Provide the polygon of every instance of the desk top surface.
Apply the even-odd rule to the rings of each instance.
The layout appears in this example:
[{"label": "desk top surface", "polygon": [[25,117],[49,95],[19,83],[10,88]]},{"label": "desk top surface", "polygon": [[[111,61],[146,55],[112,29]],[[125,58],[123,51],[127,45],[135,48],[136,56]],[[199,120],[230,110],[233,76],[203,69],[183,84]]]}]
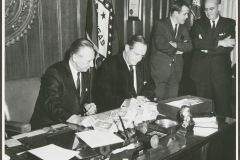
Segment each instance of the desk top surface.
[{"label": "desk top surface", "polygon": [[[164,137],[159,139],[159,144],[157,148],[145,148],[145,153],[140,156],[134,159],[136,159],[140,160],[145,159],[165,159],[163,160],[173,159],[186,153],[201,147],[202,146],[209,142],[213,139],[218,138],[231,132],[235,133],[236,125],[235,120],[230,118],[227,118],[225,122],[219,122],[218,125],[218,131],[208,136],[204,137],[202,137],[194,135],[183,136],[176,133],[170,134]],[[6,154],[11,156],[13,160],[14,159],[29,159],[25,156],[16,156],[16,153],[18,153],[26,150],[26,147],[20,146],[12,148],[6,148],[5,151]],[[70,128],[74,131],[71,137],[72,137],[71,143],[73,143],[74,136],[76,131],[84,131],[85,129],[86,128],[73,124],[68,124],[69,129]],[[101,119],[105,119],[110,116],[111,112],[105,112],[92,116],[95,118]],[[40,137],[40,141],[43,142]]]}]

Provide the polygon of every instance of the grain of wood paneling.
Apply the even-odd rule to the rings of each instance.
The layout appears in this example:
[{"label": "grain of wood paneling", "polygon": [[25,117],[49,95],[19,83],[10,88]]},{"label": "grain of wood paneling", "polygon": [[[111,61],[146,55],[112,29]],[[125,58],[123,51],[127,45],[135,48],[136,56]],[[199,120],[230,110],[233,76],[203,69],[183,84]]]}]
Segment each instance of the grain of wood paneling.
[{"label": "grain of wood paneling", "polygon": [[71,44],[72,42],[78,38],[78,34],[75,33],[78,33],[77,18],[77,0],[71,0],[69,1],[61,1],[61,24],[62,30],[61,28],[62,40],[62,46],[63,50],[62,54],[64,55],[64,54]]},{"label": "grain of wood paneling", "polygon": [[85,32],[86,22],[87,5],[87,1],[89,0],[80,0],[80,26],[81,34],[81,38],[85,38],[86,36]]},{"label": "grain of wood paneling", "polygon": [[33,77],[38,76],[40,77],[42,74],[42,68],[41,70],[42,62],[42,57],[40,46],[40,34],[39,29],[40,25],[39,24],[39,20],[37,16],[35,20],[34,18],[34,22],[33,25],[32,25],[30,30],[28,30],[28,51],[29,69],[29,77]]},{"label": "grain of wood paneling", "polygon": [[57,7],[57,1],[59,0],[50,0],[52,1],[46,0],[42,0],[42,4],[43,30],[43,36],[44,56],[44,64],[45,68],[46,68],[55,63],[59,61],[60,53],[59,44],[60,46],[58,39],[59,34],[58,30]]}]

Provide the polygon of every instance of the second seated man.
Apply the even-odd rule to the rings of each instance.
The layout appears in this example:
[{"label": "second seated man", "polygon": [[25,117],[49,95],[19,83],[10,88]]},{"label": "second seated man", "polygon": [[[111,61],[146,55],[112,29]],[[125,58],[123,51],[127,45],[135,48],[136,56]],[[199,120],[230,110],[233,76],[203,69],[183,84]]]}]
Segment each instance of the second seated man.
[{"label": "second seated man", "polygon": [[151,65],[151,71],[152,77],[155,82],[156,86],[156,97],[160,100],[177,97],[178,95],[179,83],[181,79],[183,67],[183,63],[182,54],[184,52],[190,52],[192,49],[192,44],[187,27],[184,25],[185,21],[188,17],[189,9],[189,5],[185,2],[181,0],[176,0],[173,4],[170,11],[170,17],[165,18],[157,21],[156,22],[153,28],[152,35],[152,41],[150,61]]},{"label": "second seated man", "polygon": [[107,58],[102,64],[99,69],[98,86],[100,105],[97,111],[105,111],[113,109],[118,108],[122,105],[127,106],[139,106],[145,102],[153,99],[155,94],[154,91],[155,85],[150,75],[150,72],[148,62],[144,57],[146,53],[147,49],[147,45],[146,41],[144,37],[140,35],[133,35],[128,39],[123,52],[111,57]]}]

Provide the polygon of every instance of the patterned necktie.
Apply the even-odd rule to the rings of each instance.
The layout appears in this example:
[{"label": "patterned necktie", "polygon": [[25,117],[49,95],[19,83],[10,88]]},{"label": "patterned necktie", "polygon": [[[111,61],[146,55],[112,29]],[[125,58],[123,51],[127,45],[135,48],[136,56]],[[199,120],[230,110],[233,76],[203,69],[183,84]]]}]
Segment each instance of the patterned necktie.
[{"label": "patterned necktie", "polygon": [[80,96],[80,72],[78,72],[77,75],[77,92]]},{"label": "patterned necktie", "polygon": [[174,33],[175,37],[177,37],[177,24],[175,24],[175,28]]}]

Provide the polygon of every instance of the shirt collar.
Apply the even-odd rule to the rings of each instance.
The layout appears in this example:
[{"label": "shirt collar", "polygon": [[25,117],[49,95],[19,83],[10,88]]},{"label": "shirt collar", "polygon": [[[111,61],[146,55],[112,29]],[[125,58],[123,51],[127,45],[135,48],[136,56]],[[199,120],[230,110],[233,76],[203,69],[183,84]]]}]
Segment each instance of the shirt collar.
[{"label": "shirt collar", "polygon": [[78,78],[77,75],[78,72],[71,63],[69,59],[69,66],[74,80],[76,86],[77,78]]},{"label": "shirt collar", "polygon": [[177,29],[179,25],[180,24],[175,23],[170,15],[170,18],[173,29],[175,29],[175,25],[177,24]]},{"label": "shirt collar", "polygon": [[[216,27],[220,16],[218,14],[218,17],[214,20],[215,22],[215,27]],[[210,19],[211,27],[213,24],[212,19],[211,21]]]}]

